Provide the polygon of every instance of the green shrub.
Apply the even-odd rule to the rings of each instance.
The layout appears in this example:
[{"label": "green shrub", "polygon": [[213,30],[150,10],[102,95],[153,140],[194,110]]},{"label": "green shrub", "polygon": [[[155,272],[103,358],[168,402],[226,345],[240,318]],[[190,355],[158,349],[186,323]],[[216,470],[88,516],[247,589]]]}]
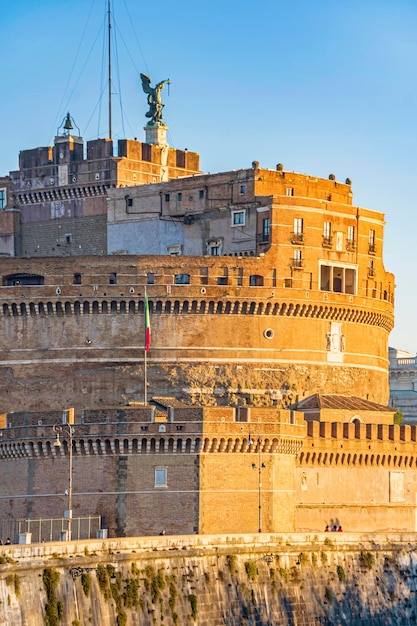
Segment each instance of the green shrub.
[{"label": "green shrub", "polygon": [[334,595],[332,591],[329,587],[326,587],[325,592],[325,599],[326,599],[328,603],[332,603],[334,598]]},{"label": "green shrub", "polygon": [[91,588],[91,577],[89,573],[87,572],[82,572],[81,577],[81,583],[84,593],[86,597],[89,597]]},{"label": "green shrub", "polygon": [[373,567],[375,563],[375,558],[373,554],[371,552],[367,551],[362,551],[360,554],[360,560],[362,564],[366,569],[371,570]]},{"label": "green shrub", "polygon": [[289,573],[288,570],[282,567],[278,567],[278,572],[280,576],[283,580],[288,581],[289,577]]},{"label": "green shrub", "polygon": [[227,555],[226,558],[226,564],[230,571],[231,577],[234,578],[236,574],[237,570],[237,556],[235,555]]},{"label": "green shrub", "polygon": [[346,579],[346,574],[343,566],[339,565],[337,567],[337,574],[340,582],[344,582]]},{"label": "green shrub", "polygon": [[190,594],[188,597],[191,607],[191,616],[194,621],[196,620],[197,616],[197,596],[194,594]]},{"label": "green shrub", "polygon": [[139,597],[139,584],[136,579],[132,579],[127,581],[126,587],[123,595],[124,599],[124,604],[127,608],[138,607]]},{"label": "green shrub", "polygon": [[59,621],[62,617],[63,613],[63,604],[57,600],[56,594],[56,590],[60,577],[59,572],[56,571],[50,568],[46,568],[43,572],[43,583],[47,598],[47,602],[45,606],[45,622],[46,626],[57,626]]},{"label": "green shrub", "polygon": [[249,579],[253,581],[256,580],[257,574],[258,574],[258,570],[255,562],[251,561],[247,562],[245,562],[245,570]]},{"label": "green shrub", "polygon": [[96,575],[99,587],[102,593],[108,588],[109,584],[109,577],[107,567],[102,564],[98,564],[96,570]]}]

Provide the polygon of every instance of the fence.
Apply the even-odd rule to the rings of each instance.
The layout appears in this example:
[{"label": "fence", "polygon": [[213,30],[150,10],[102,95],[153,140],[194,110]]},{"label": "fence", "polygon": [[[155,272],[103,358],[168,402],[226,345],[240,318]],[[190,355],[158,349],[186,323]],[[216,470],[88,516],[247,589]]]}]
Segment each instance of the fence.
[{"label": "fence", "polygon": [[[12,543],[19,543],[19,536],[27,533],[31,535],[30,541],[35,543],[59,541],[66,537],[66,532],[68,529],[68,518],[41,518],[37,519],[0,520],[0,538],[4,544],[8,537]],[[99,537],[104,532],[101,528],[101,516],[73,517],[71,526],[72,532],[72,540],[85,539],[94,539]]]}]

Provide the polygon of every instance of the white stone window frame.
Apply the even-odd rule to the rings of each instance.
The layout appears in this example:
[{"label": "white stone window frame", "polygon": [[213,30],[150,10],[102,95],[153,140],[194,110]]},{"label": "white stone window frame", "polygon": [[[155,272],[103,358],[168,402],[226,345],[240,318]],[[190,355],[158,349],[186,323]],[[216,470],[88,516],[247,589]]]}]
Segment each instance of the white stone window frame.
[{"label": "white stone window frame", "polygon": [[167,484],[167,469],[168,468],[160,466],[155,467],[154,487],[158,489],[166,489],[168,485]]},{"label": "white stone window frame", "polygon": [[167,254],[173,256],[181,256],[182,254],[182,245],[180,244],[175,244],[177,245],[173,245],[167,246]]},{"label": "white stone window frame", "polygon": [[[239,210],[232,211],[231,216],[231,226],[234,227],[241,227],[246,225],[246,211],[243,209]],[[242,217],[242,219],[239,218]]]},{"label": "white stone window frame", "polygon": [[[319,290],[329,293],[339,293],[351,295],[357,295],[358,287],[358,265],[325,260],[319,260],[319,271],[318,275],[319,281]],[[330,267],[334,269],[341,269],[345,272],[346,270],[350,270],[354,271],[355,275],[355,281],[353,293],[349,291],[343,290],[340,292],[336,291],[323,289],[321,282],[322,272],[322,266]]]},{"label": "white stone window frame", "polygon": [[[223,250],[223,240],[222,238],[218,238],[216,239],[210,239],[206,241],[206,254],[209,256],[222,256]],[[213,254],[213,249],[217,249],[218,250],[218,254]]]}]

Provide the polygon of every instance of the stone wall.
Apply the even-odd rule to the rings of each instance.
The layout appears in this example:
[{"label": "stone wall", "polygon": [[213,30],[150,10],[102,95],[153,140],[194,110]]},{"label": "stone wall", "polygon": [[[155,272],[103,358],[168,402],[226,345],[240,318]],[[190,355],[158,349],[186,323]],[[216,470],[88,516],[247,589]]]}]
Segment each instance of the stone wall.
[{"label": "stone wall", "polygon": [[120,541],[81,542],[0,547],[0,598],[4,623],[22,626],[30,622],[31,626],[44,626],[46,615],[67,624],[79,625],[89,622],[103,626],[111,626],[115,623],[149,626],[159,623],[169,626],[192,624],[203,626],[240,626],[247,623],[265,626],[272,624],[292,624],[305,626],[347,624],[354,626],[378,626],[382,624],[414,625],[416,621],[415,580],[417,573],[416,535],[344,535],[331,533],[312,535],[254,535],[204,538],[170,537],[138,538]]}]

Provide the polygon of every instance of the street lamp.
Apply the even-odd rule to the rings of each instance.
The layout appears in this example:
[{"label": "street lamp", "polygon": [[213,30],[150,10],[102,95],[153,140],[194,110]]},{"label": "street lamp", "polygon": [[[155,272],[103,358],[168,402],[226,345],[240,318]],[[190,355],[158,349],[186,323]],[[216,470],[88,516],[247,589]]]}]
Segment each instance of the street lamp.
[{"label": "street lamp", "polygon": [[[254,463],[252,463],[252,469],[258,469],[258,532],[261,533],[262,531],[262,471],[266,466],[261,460],[261,437],[259,432],[258,441],[258,466]],[[252,446],[254,442],[251,438],[251,434],[249,430],[248,445]]]},{"label": "street lamp", "polygon": [[61,447],[60,434],[66,434],[69,438],[69,478],[68,489],[65,490],[65,495],[68,495],[68,502],[67,521],[68,525],[67,532],[67,538],[70,542],[72,534],[72,491],[73,457],[73,439],[74,429],[72,424],[65,424],[63,425],[54,425],[53,429],[56,434],[56,440],[54,443],[54,447],[59,448]]}]

